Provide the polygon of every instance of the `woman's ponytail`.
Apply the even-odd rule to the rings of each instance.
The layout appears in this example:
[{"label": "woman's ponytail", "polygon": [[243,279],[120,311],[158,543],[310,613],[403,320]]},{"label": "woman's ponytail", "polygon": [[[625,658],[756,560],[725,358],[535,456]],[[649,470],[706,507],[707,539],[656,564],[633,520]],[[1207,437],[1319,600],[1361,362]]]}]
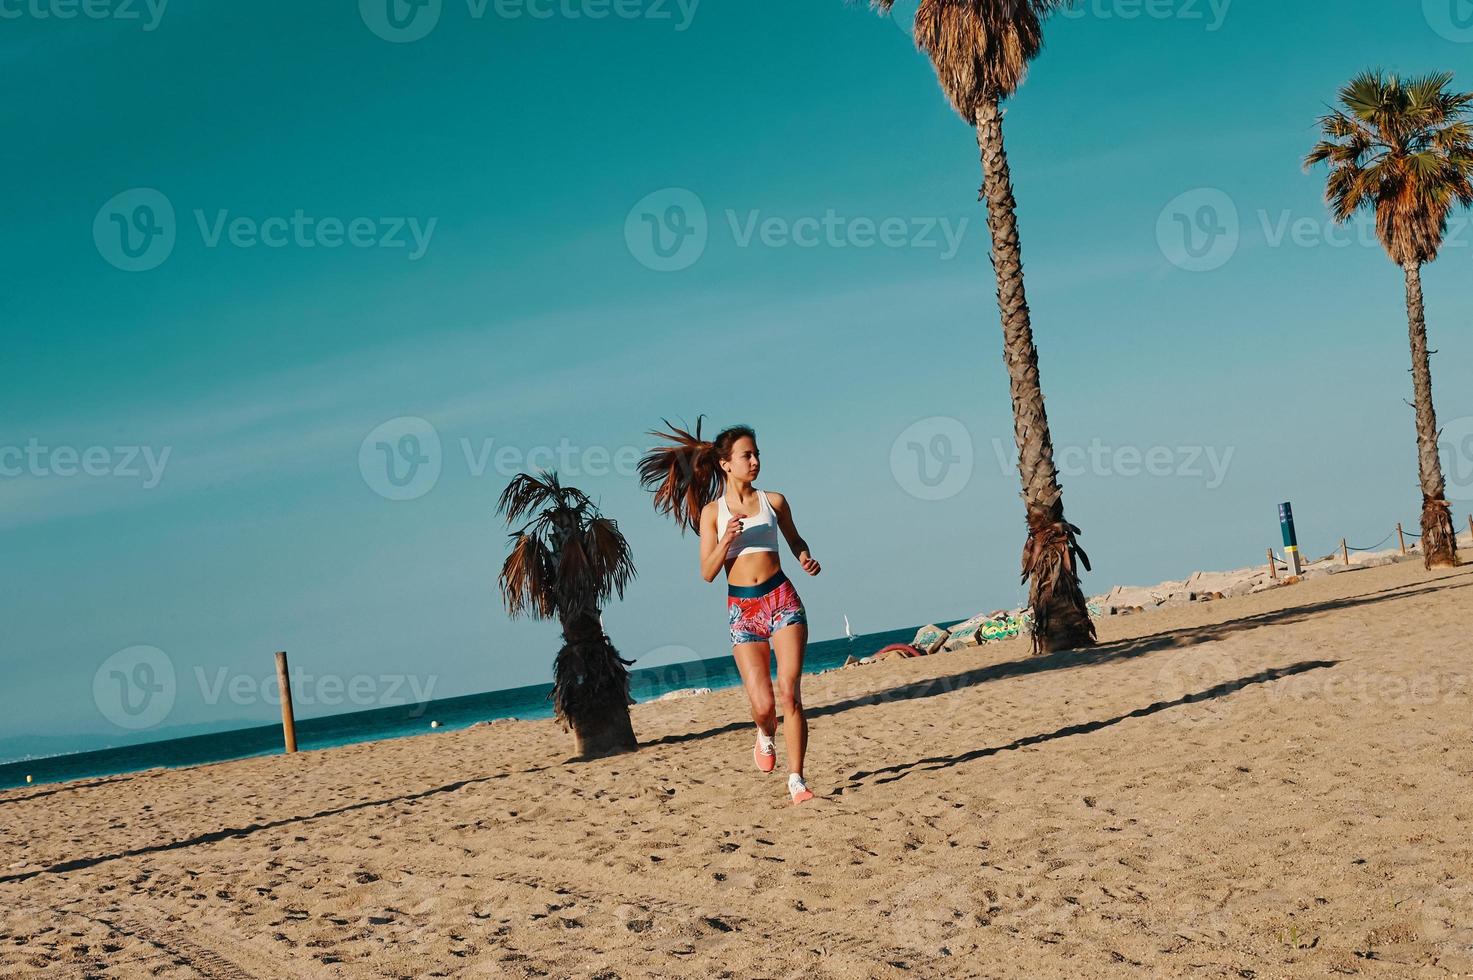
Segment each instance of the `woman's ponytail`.
[{"label": "woman's ponytail", "polygon": [[669,444],[652,448],[639,462],[641,486],[654,493],[654,506],[658,513],[671,515],[684,531],[687,527],[698,531],[700,513],[705,505],[719,496],[723,488],[723,474],[719,466],[720,454],[717,444],[701,439],[702,416],[697,419],[694,435],[662,419],[668,431],[650,431],[650,435],[666,440]]}]

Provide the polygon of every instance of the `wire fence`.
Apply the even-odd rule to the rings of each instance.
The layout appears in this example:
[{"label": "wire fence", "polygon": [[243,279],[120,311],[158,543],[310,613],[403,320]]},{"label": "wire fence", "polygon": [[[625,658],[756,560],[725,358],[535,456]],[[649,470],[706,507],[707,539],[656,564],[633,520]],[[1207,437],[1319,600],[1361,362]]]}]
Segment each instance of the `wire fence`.
[{"label": "wire fence", "polygon": [[1373,551],[1379,548],[1393,537],[1396,533],[1394,530],[1388,533],[1386,537],[1376,544],[1368,547],[1346,546],[1348,550],[1359,552]]},{"label": "wire fence", "polygon": [[[1421,539],[1423,535],[1406,529],[1405,525],[1401,524],[1390,532],[1380,541],[1370,546],[1362,547],[1350,545],[1342,539],[1342,544],[1346,552],[1357,552],[1361,553],[1376,551],[1400,533],[1404,538]],[[1317,559],[1306,559],[1307,564],[1334,558],[1341,551],[1340,546],[1336,546]],[[1270,553],[1276,564],[1285,568],[1290,567],[1284,556],[1270,549]],[[1470,533],[1473,533],[1473,524],[1470,524]],[[1412,544],[1410,548],[1415,548],[1416,544]]]}]

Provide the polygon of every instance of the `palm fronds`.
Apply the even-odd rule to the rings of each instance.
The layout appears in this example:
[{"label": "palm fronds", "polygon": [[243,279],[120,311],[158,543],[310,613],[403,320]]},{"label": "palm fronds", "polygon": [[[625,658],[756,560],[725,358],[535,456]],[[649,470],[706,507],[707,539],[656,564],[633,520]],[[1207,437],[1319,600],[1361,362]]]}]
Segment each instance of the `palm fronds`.
[{"label": "palm fronds", "polygon": [[1354,77],[1339,91],[1340,108],[1333,108],[1320,119],[1322,138],[1304,159],[1306,169],[1325,162],[1330,168],[1325,198],[1336,221],[1344,223],[1363,210],[1374,211],[1378,236],[1391,258],[1401,266],[1435,260],[1446,236],[1449,215],[1456,206],[1473,207],[1473,125],[1467,117],[1473,108],[1473,94],[1448,91],[1454,75],[1444,72],[1407,79],[1370,70]]},{"label": "palm fronds", "polygon": [[[913,26],[917,47],[930,57],[942,88],[958,113],[969,123],[975,123],[977,108],[988,99],[1004,100],[1014,94],[1026,76],[1027,66],[1043,47],[1043,21],[1056,9],[1068,6],[1068,0],[920,0]],[[871,7],[888,15],[894,0],[872,0]]]},{"label": "palm fronds", "polygon": [[517,540],[504,563],[498,580],[504,604],[512,617],[529,614],[536,618],[547,618],[554,614],[553,598],[555,579],[555,567],[552,556],[543,541],[536,535],[519,532],[512,536]]},{"label": "palm fronds", "polygon": [[622,595],[626,587],[636,574],[629,545],[614,520],[599,516],[589,521],[586,530],[585,550],[589,558],[594,578],[605,587],[598,598],[603,602],[613,594]]},{"label": "palm fronds", "polygon": [[529,518],[512,536],[515,543],[503,566],[499,581],[502,597],[509,614],[564,619],[597,612],[599,607],[613,597],[621,597],[636,573],[630,546],[613,520],[601,516],[588,496],[576,488],[562,485],[555,473],[517,475],[499,497],[498,510],[509,522]]}]

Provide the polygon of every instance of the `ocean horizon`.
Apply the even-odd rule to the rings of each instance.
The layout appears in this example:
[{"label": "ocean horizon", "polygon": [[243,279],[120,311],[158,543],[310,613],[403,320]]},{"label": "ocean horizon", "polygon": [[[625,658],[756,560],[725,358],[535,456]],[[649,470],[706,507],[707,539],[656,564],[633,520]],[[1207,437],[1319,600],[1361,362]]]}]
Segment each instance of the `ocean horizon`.
[{"label": "ocean horizon", "polygon": [[[0,790],[117,775],[156,768],[180,768],[283,752],[282,724],[275,722],[80,751],[25,754],[0,764]],[[553,717],[550,682],[480,693],[320,716],[296,718],[297,741],[300,750],[316,750],[363,742],[460,730],[481,722],[510,718],[529,720]],[[637,704],[654,700],[672,691],[703,687],[715,690],[741,684],[734,660],[728,655],[630,670],[630,695]],[[810,674],[842,665],[850,655],[866,656],[887,645],[911,641],[921,625],[808,643],[804,672]]]}]

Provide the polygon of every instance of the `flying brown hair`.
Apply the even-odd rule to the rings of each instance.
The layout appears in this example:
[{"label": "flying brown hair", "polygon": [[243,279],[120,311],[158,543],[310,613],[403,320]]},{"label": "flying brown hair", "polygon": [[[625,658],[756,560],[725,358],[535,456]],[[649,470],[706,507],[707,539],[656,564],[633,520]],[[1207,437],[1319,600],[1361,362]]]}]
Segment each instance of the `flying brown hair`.
[{"label": "flying brown hair", "polygon": [[648,433],[671,444],[652,448],[639,462],[640,481],[643,488],[654,493],[653,505],[658,513],[672,515],[684,533],[686,527],[698,531],[701,509],[724,491],[725,475],[719,464],[721,460],[729,458],[733,445],[742,437],[756,438],[754,430],[744,425],[731,426],[719,432],[713,442],[700,437],[704,415],[698,417],[694,434],[661,419],[668,431],[652,431]]}]

